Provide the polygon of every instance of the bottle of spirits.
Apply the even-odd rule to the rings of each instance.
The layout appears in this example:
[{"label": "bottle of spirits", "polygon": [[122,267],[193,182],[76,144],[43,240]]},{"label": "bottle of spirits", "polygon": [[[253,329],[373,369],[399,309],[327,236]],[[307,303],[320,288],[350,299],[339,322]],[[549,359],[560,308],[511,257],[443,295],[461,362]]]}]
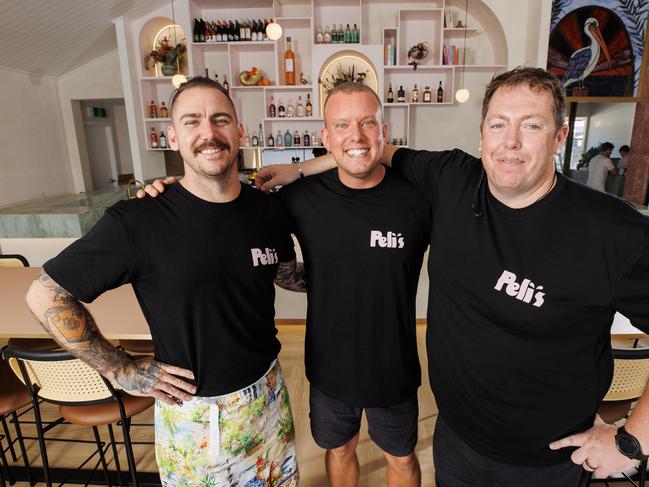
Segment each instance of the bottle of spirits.
[{"label": "bottle of spirits", "polygon": [[339,42],[338,35],[338,31],[336,27],[336,24],[333,24],[331,35],[332,43],[336,44]]},{"label": "bottle of spirits", "polygon": [[264,135],[263,128],[261,123],[259,123],[259,134],[258,139],[260,147],[261,146],[263,146],[264,142]]},{"label": "bottle of spirits", "polygon": [[418,103],[419,101],[419,91],[417,87],[417,84],[415,84],[414,87],[411,92],[411,102],[414,103]]},{"label": "bottle of spirits", "polygon": [[268,114],[269,118],[275,118],[276,116],[276,107],[274,103],[274,98],[271,94],[269,109]]},{"label": "bottle of spirits", "polygon": [[320,44],[324,43],[324,34],[320,25],[316,34],[315,41],[316,44]]},{"label": "bottle of spirits", "polygon": [[392,83],[389,83],[388,92],[387,91],[386,102],[389,103],[393,103],[394,101],[394,91],[393,93]]},{"label": "bottle of spirits", "polygon": [[307,94],[307,98],[305,110],[305,116],[307,117],[311,117],[313,113],[313,108],[310,97],[310,94]]},{"label": "bottle of spirits", "polygon": [[352,32],[352,43],[359,43],[360,41],[360,32],[358,29],[356,24],[355,23]]},{"label": "bottle of spirits", "polygon": [[442,80],[441,82],[440,80],[439,85],[437,92],[437,103],[442,103],[444,99],[444,91],[442,85]]},{"label": "bottle of spirits", "polygon": [[339,43],[344,43],[345,41],[345,32],[343,26],[343,24],[340,24],[340,26],[338,32]]},{"label": "bottle of spirits", "polygon": [[227,75],[224,74],[224,80],[222,85],[224,89],[228,94],[229,96],[229,84],[227,80]]},{"label": "bottle of spirits", "polygon": [[200,19],[199,38],[198,42],[205,42],[205,20],[204,22],[202,18]]},{"label": "bottle of spirits", "polygon": [[235,20],[233,30],[233,41],[236,42],[241,41],[241,25],[238,20]]},{"label": "bottle of spirits", "polygon": [[316,131],[315,130],[311,136],[311,145],[314,146],[314,147],[319,146],[319,141],[318,136]]},{"label": "bottle of spirits", "polygon": [[344,31],[344,35],[345,43],[352,43],[352,32],[349,25],[348,23]]},{"label": "bottle of spirits", "polygon": [[199,22],[197,18],[195,18],[194,21],[193,29],[192,34],[192,39],[194,43],[200,42],[199,41],[199,34],[200,26]]},{"label": "bottle of spirits", "polygon": [[267,142],[267,146],[270,147],[274,147],[274,138],[272,134],[271,133],[268,137]]},{"label": "bottle of spirits", "polygon": [[165,103],[163,100],[161,103],[160,113],[160,117],[163,118],[168,118],[169,116],[167,106],[166,108]]},{"label": "bottle of spirits", "polygon": [[250,19],[247,19],[245,26],[245,40],[250,41],[252,40],[252,23]]},{"label": "bottle of spirits", "polygon": [[405,90],[404,90],[402,85],[400,85],[400,87],[398,91],[397,92],[397,102],[400,103],[404,103],[405,101]]},{"label": "bottle of spirits", "polygon": [[284,146],[287,147],[292,147],[293,139],[292,135],[288,129],[287,129],[284,135]]},{"label": "bottle of spirits", "polygon": [[292,99],[289,99],[286,109],[286,117],[289,118],[293,118],[294,116],[294,109]]},{"label": "bottle of spirits", "polygon": [[431,103],[432,101],[432,93],[429,86],[426,86],[424,91],[423,94],[423,102],[426,103]]},{"label": "bottle of spirits", "polygon": [[250,146],[251,144],[251,140],[248,132],[246,127],[244,131],[244,146]]},{"label": "bottle of spirits", "polygon": [[281,99],[280,98],[277,113],[278,118],[285,118],[286,116],[286,112],[285,108]]},{"label": "bottle of spirits", "polygon": [[328,24],[325,29],[324,36],[324,42],[325,44],[329,44],[332,43],[332,39],[331,32],[329,29]]},{"label": "bottle of spirits", "polygon": [[301,139],[300,135],[299,130],[295,130],[293,137],[293,145],[296,146],[300,146],[301,144]]},{"label": "bottle of spirits", "polygon": [[151,101],[150,105],[149,106],[149,118],[158,118],[158,114],[157,107],[154,101]]},{"label": "bottle of spirits", "polygon": [[300,117],[300,118],[305,116],[305,108],[302,102],[302,100],[301,96],[299,96],[295,111],[296,117]]},{"label": "bottle of spirits", "polygon": [[167,148],[167,143],[166,136],[164,131],[161,131],[160,133],[159,140],[159,144],[160,148],[164,149]]},{"label": "bottle of spirits", "polygon": [[284,144],[284,138],[280,130],[278,130],[275,141],[275,146],[278,147],[282,147]]},{"label": "bottle of spirits", "polygon": [[284,55],[285,79],[285,85],[295,85],[295,56],[292,50],[292,46],[291,37],[287,37],[287,46],[286,51]]},{"label": "bottle of spirits", "polygon": [[253,147],[257,147],[259,145],[259,141],[256,130],[254,133],[253,131],[253,135],[251,139],[251,144]]},{"label": "bottle of spirits", "polygon": [[311,139],[307,129],[305,132],[303,138],[303,142],[305,147],[309,147],[311,144]]},{"label": "bottle of spirits", "polygon": [[149,135],[150,144],[152,148],[158,148],[159,145],[158,138],[157,134],[154,127],[152,127],[151,130],[150,137]]}]

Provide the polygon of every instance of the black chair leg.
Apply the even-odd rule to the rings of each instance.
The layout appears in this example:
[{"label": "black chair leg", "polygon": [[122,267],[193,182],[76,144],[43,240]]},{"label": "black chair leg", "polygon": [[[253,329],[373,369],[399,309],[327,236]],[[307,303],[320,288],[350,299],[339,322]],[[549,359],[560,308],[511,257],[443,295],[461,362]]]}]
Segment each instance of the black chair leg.
[{"label": "black chair leg", "polygon": [[52,483],[50,477],[49,463],[47,455],[46,447],[41,415],[39,407],[38,400],[33,397],[32,400],[35,423],[41,456],[44,474],[44,479],[47,487],[52,487]]},{"label": "black chair leg", "polygon": [[29,485],[31,486],[35,485],[31,473],[31,468],[24,444],[22,433],[19,422],[19,419],[15,411],[12,414],[12,420],[14,423],[14,427],[16,431],[16,434],[23,459],[26,468],[28,479]]},{"label": "black chair leg", "polygon": [[647,477],[647,471],[648,463],[647,459],[646,459],[641,462],[639,466],[640,472],[638,484],[638,487],[644,487]]},{"label": "black chair leg", "polygon": [[108,424],[108,429],[114,457],[115,466],[117,473],[119,483],[120,487],[124,485],[121,474],[121,466],[119,460],[118,452],[113,429],[111,424]]},{"label": "black chair leg", "polygon": [[5,416],[2,416],[1,419],[5,436],[7,442],[9,447],[9,449],[13,463],[17,461],[17,457],[14,449],[12,440],[8,427]]},{"label": "black chair leg", "polygon": [[[0,443],[0,478],[2,481],[2,485],[5,486],[7,480],[11,486],[14,482],[14,481],[10,471],[6,456],[4,447],[1,440]],[[0,436],[0,440],[3,438]],[[5,471],[7,476],[5,477]]]},{"label": "black chair leg", "polygon": [[[129,429],[127,422],[124,418],[122,421],[122,428],[123,434],[126,453],[130,472],[133,484],[134,487],[138,487],[139,485],[137,477],[136,466],[130,438]],[[130,424],[129,420],[128,424]]]},{"label": "black chair leg", "polygon": [[92,426],[93,431],[98,451],[106,482],[109,487],[112,487],[112,485],[107,466],[105,458],[103,445],[100,438],[97,426]]}]

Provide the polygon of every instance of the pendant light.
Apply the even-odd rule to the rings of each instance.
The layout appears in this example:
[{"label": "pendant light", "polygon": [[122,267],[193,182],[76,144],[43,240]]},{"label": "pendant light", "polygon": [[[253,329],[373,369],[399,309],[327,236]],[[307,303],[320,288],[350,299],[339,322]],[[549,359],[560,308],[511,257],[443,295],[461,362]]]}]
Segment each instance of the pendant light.
[{"label": "pendant light", "polygon": [[[174,88],[179,89],[180,85],[187,82],[187,78],[182,74],[180,74],[180,61],[178,57],[176,57],[177,73],[172,77],[171,81]],[[174,0],[171,0],[173,30],[174,38],[174,46],[178,46],[177,39],[177,34],[176,36],[177,27],[175,19]]]},{"label": "pendant light", "polygon": [[266,33],[269,39],[274,41],[279,40],[282,36],[283,30],[280,24],[273,21],[267,25],[266,29]]},{"label": "pendant light", "polygon": [[457,90],[455,94],[455,98],[458,103],[464,103],[468,101],[470,97],[470,93],[468,89],[464,85],[464,78],[466,66],[466,45],[467,29],[468,7],[468,0],[465,0],[465,11],[464,34],[463,52],[462,59],[463,59],[462,66],[461,84],[461,88]]}]

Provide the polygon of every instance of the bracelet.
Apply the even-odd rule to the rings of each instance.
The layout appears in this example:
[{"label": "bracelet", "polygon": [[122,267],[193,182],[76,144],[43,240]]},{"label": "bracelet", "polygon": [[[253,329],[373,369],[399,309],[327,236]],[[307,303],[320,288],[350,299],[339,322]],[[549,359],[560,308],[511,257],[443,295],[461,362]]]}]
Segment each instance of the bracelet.
[{"label": "bracelet", "polygon": [[300,161],[296,161],[297,170],[300,178],[304,178],[305,177],[302,165]]}]

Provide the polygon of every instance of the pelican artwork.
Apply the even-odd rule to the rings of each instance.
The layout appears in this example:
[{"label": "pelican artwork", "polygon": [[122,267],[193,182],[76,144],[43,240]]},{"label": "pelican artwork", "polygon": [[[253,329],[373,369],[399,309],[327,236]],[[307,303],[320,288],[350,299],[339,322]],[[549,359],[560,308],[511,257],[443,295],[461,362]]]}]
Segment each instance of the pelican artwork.
[{"label": "pelican artwork", "polygon": [[600,55],[600,49],[604,53],[610,68],[611,64],[611,58],[599,28],[599,23],[597,19],[591,17],[586,20],[584,27],[584,32],[591,40],[590,45],[576,50],[570,57],[562,82],[565,88],[578,81],[580,88],[583,88],[583,82],[592,72],[598,63]]}]

